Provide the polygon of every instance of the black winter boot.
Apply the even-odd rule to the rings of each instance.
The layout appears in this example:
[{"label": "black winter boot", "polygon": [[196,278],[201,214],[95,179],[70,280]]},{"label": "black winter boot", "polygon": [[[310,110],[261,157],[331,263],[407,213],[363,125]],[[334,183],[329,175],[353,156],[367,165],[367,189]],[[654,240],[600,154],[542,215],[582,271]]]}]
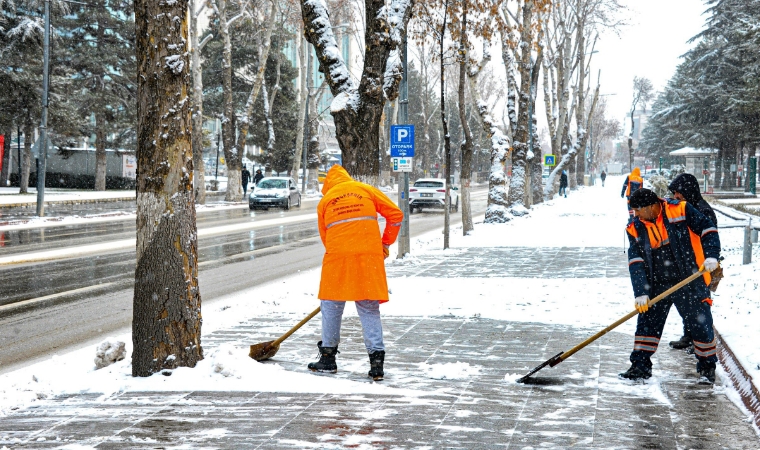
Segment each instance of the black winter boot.
[{"label": "black winter boot", "polygon": [[636,381],[650,378],[652,374],[651,372],[651,368],[633,364],[626,372],[618,374],[620,378],[628,379],[634,381]]},{"label": "black winter boot", "polygon": [[690,346],[692,345],[692,341],[691,337],[687,335],[683,335],[679,340],[669,342],[669,346],[674,349],[686,349]]},{"label": "black winter boot", "polygon": [[309,363],[308,367],[311,371],[333,373],[337,373],[336,356],[339,352],[336,347],[322,347],[322,341],[319,341],[317,345],[319,350],[320,358],[318,362],[314,363]]},{"label": "black winter boot", "polygon": [[371,367],[369,371],[367,375],[375,381],[383,380],[384,375],[383,366],[384,361],[385,351],[376,351],[369,354],[370,364]]},{"label": "black winter boot", "polygon": [[698,383],[701,384],[706,384],[710,385],[714,384],[715,380],[715,371],[716,365],[713,363],[706,362],[704,363],[700,363],[701,367],[697,370],[700,376]]}]

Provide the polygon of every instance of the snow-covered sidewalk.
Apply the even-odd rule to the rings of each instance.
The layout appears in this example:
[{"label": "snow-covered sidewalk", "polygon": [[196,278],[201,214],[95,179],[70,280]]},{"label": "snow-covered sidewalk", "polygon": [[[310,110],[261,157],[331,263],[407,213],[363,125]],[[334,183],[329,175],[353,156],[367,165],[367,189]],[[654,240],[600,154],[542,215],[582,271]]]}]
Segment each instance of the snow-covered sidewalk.
[{"label": "snow-covered sidewalk", "polygon": [[[134,200],[136,196],[135,190],[111,190],[101,191],[51,188],[45,188],[45,203],[58,202],[81,202],[104,201],[113,201],[117,200],[121,201]],[[37,193],[36,188],[30,187],[27,194],[19,194],[18,188],[8,187],[0,187],[0,207],[4,207],[37,204]]]},{"label": "snow-covered sidewalk", "polygon": [[[440,230],[412,241],[412,256],[387,263],[391,301],[382,307],[388,351],[386,381],[380,384],[363,381],[367,365],[354,308],[347,308],[338,376],[314,376],[303,367],[315,355],[320,323],[312,321],[283,345],[274,362],[258,363],[247,358],[247,346],[279,335],[316,307],[319,270],[304,272],[232,295],[204,308],[203,343],[207,356],[195,369],[179,368],[169,377],[132,378],[129,357],[104,369],[94,369],[95,348],[84,348],[0,377],[0,445],[31,442],[76,434],[69,422],[52,428],[44,422],[59,415],[95,423],[123,404],[147,406],[136,417],[159,418],[171,410],[172,420],[182,422],[182,412],[204,404],[219,407],[229,401],[238,415],[248,404],[272,403],[272,425],[255,428],[268,446],[300,448],[337,448],[344,444],[369,448],[375,443],[402,448],[421,445],[413,429],[423,434],[434,425],[432,445],[443,436],[471,449],[501,442],[556,448],[606,443],[608,448],[626,448],[643,435],[672,440],[674,446],[693,446],[695,440],[738,449],[747,443],[750,418],[743,408],[744,422],[725,409],[713,411],[722,419],[705,433],[687,427],[709,425],[714,416],[686,420],[697,397],[710,400],[701,406],[723,408],[727,396],[741,409],[741,396],[730,384],[725,371],[719,369],[720,383],[694,392],[696,378],[691,357],[662,345],[655,356],[654,378],[640,385],[617,379],[615,374],[627,368],[635,321],[628,322],[557,367],[542,370],[547,384],[533,387],[515,384],[514,380],[559,351],[565,351],[633,309],[633,298],[627,271],[624,228],[628,213],[618,191],[623,178],[609,177],[606,187],[586,187],[532,208],[530,215],[497,226],[478,223],[470,236],[461,236],[461,229],[452,229],[451,248],[443,251]],[[750,265],[741,266],[741,228],[721,230],[725,276],[715,297],[715,325],[757,387],[760,380],[759,326],[758,248]],[[87,440],[86,446],[106,441],[136,446],[166,443],[166,436],[145,436],[136,422]],[[235,434],[223,425],[202,430],[195,445],[205,445]],[[24,416],[41,417],[40,428],[11,434],[4,425]],[[680,317],[672,310],[662,342],[680,337]],[[328,424],[346,416],[351,430],[348,436]],[[398,424],[397,415],[409,413],[399,429],[383,430],[382,421]],[[126,329],[118,339],[131,351],[131,336]],[[658,420],[656,428],[647,428],[648,420]],[[311,407],[317,414],[298,416]],[[494,416],[508,421],[491,424]],[[400,439],[384,440],[389,432]],[[441,418],[432,426],[430,417]]]}]

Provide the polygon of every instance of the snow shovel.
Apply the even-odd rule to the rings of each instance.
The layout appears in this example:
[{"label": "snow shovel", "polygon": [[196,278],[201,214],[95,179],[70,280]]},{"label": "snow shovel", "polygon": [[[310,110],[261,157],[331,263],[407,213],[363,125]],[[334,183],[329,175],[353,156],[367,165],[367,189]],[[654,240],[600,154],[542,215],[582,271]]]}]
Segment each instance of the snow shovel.
[{"label": "snow shovel", "polygon": [[320,307],[318,307],[296,325],[276,340],[255,344],[250,346],[249,357],[258,361],[266,360],[272,358],[277,352],[281,343],[320,312]]},{"label": "snow shovel", "polygon": [[[638,310],[633,310],[609,326],[590,337],[566,352],[561,352],[536,367],[525,376],[517,380],[517,383],[526,383],[530,377],[546,366],[554,367],[580,350],[631,318],[638,314]],[[648,305],[649,307],[703,275],[706,271],[702,266],[700,270],[667,290],[653,299],[649,300]]]}]

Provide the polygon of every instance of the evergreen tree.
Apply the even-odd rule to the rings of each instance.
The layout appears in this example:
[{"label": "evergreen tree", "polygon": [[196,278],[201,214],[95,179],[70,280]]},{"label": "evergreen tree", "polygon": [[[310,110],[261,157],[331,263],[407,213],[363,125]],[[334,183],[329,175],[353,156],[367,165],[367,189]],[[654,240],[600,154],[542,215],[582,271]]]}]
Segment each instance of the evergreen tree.
[{"label": "evergreen tree", "polygon": [[72,99],[75,103],[80,118],[78,122],[80,134],[87,136],[95,135],[95,190],[105,190],[106,180],[106,148],[120,149],[125,148],[133,149],[135,141],[135,77],[137,70],[134,47],[135,33],[132,2],[128,0],[95,0],[86,4],[73,4],[74,9],[62,21],[61,27],[65,29],[67,58],[66,62],[73,73]]}]

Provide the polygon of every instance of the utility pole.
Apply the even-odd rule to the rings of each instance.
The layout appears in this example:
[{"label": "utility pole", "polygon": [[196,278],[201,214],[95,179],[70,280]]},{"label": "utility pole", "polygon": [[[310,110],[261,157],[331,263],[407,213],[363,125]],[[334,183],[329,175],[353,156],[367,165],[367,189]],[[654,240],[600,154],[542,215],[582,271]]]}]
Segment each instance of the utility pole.
[{"label": "utility pole", "polygon": [[[400,206],[403,213],[403,217],[398,244],[398,253],[397,258],[403,258],[406,254],[410,253],[409,205],[409,172],[403,172],[403,189]],[[408,121],[408,75],[407,52],[407,34],[404,30],[402,40],[402,54],[403,74],[400,86],[399,113],[399,122],[406,125]]]},{"label": "utility pole", "polygon": [[307,93],[305,100],[306,102],[304,128],[303,154],[302,167],[302,195],[306,195],[306,170],[309,147],[311,137],[310,134],[310,113],[309,115],[311,96],[311,88],[313,65],[312,52],[310,47],[307,57],[306,85]]},{"label": "utility pole", "polygon": [[45,19],[43,60],[43,86],[42,109],[42,116],[40,128],[40,140],[37,176],[37,205],[36,212],[39,217],[44,216],[44,196],[46,163],[48,140],[47,122],[48,110],[49,69],[50,14],[50,0],[45,0]]}]

